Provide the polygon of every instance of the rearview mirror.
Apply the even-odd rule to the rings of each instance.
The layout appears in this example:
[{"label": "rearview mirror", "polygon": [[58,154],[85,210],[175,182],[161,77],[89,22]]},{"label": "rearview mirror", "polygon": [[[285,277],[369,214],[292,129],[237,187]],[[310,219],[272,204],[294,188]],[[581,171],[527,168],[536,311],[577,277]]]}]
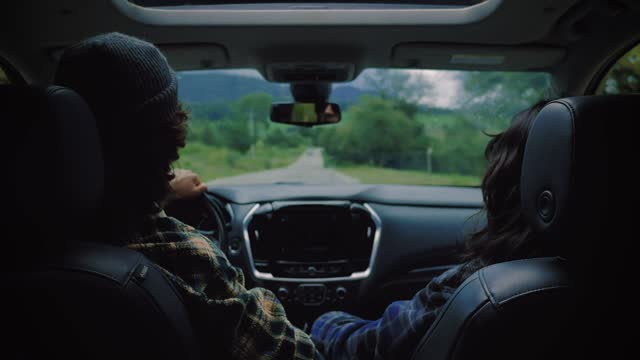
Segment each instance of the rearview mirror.
[{"label": "rearview mirror", "polygon": [[341,119],[341,114],[340,107],[334,103],[284,103],[280,104],[273,104],[271,111],[271,120],[272,122],[311,127],[311,126],[338,123]]}]

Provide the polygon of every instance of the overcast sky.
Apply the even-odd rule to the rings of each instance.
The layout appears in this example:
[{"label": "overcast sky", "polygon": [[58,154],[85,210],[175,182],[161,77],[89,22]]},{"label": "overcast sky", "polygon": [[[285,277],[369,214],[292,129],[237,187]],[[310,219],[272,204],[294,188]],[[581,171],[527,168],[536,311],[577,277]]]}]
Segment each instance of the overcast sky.
[{"label": "overcast sky", "polygon": [[426,82],[431,83],[433,90],[432,94],[422,99],[423,103],[437,107],[446,108],[455,108],[461,106],[463,96],[464,92],[463,83],[461,79],[460,72],[456,71],[428,70],[410,70],[413,74],[413,75]]},{"label": "overcast sky", "polygon": [[[432,91],[420,101],[423,104],[443,108],[455,108],[460,106],[464,89],[463,84],[460,78],[461,71],[429,70],[400,70],[394,69],[390,71],[410,72],[412,80],[418,83],[424,83],[426,87],[431,87]],[[362,88],[366,88],[367,84],[365,79],[368,72],[374,70],[366,69],[359,75],[357,79],[347,85],[356,86]]]}]

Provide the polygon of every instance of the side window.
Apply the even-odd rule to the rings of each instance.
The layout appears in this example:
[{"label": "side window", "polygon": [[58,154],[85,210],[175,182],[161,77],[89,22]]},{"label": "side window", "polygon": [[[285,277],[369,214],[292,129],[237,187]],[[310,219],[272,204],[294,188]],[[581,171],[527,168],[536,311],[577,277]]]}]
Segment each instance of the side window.
[{"label": "side window", "polygon": [[0,69],[0,84],[6,84],[10,83],[10,82],[4,70],[1,66]]},{"label": "side window", "polygon": [[596,94],[617,94],[640,93],[640,44],[638,44],[620,58],[611,68],[603,78],[597,88]]}]

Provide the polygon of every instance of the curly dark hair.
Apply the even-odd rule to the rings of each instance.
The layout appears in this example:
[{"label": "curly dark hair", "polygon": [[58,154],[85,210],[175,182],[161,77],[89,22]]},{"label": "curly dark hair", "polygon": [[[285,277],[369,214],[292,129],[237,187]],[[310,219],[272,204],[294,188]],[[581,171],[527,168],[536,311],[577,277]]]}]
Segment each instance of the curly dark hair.
[{"label": "curly dark hair", "polygon": [[117,244],[125,242],[141,225],[145,216],[159,211],[171,190],[169,183],[173,177],[172,165],[179,157],[179,149],[184,147],[186,142],[188,114],[180,103],[176,102],[175,116],[168,117],[164,120],[156,118],[137,118],[135,113],[130,115],[131,119],[124,119],[129,126],[118,129],[111,128],[102,122],[101,136],[105,160],[105,192],[103,221],[106,232],[104,241]]},{"label": "curly dark hair", "polygon": [[500,262],[544,255],[544,246],[536,242],[534,234],[524,218],[521,207],[520,188],[520,180],[525,144],[533,121],[538,113],[549,101],[542,100],[525,110],[515,115],[509,128],[503,132],[492,136],[485,150],[485,156],[488,161],[488,166],[481,184],[487,221],[484,227],[470,236],[466,242],[466,251],[462,258],[466,261],[473,261],[481,267]]},{"label": "curly dark hair", "polygon": [[157,135],[159,140],[158,146],[151,150],[157,154],[157,156],[149,157],[157,171],[159,176],[161,173],[166,181],[159,183],[157,188],[154,193],[153,202],[158,205],[162,204],[171,190],[169,183],[174,177],[172,169],[172,164],[179,159],[179,149],[184,148],[186,144],[187,130],[187,123],[189,116],[189,112],[183,108],[182,103],[178,102],[175,115],[169,123],[165,124],[153,124],[153,133]]}]

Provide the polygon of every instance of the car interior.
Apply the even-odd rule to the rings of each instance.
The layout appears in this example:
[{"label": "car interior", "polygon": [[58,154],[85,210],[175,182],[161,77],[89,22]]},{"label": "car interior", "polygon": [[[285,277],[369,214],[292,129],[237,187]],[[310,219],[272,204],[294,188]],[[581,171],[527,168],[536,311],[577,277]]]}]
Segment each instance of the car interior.
[{"label": "car interior", "polygon": [[[37,1],[8,2],[0,38],[0,116],[6,124],[2,150],[9,155],[8,176],[2,180],[8,193],[3,222],[16,249],[3,254],[3,283],[8,296],[2,314],[11,330],[4,350],[10,359],[41,358],[96,358],[201,359],[202,342],[218,340],[198,338],[180,295],[155,265],[137,252],[91,241],[103,189],[103,159],[95,117],[81,96],[69,89],[51,84],[57,64],[64,48],[90,36],[115,31],[146,39],[159,47],[180,77],[187,78],[215,72],[252,71],[268,86],[282,86],[295,104],[273,104],[272,120],[299,131],[350,127],[357,113],[335,96],[339,84],[357,83],[360,75],[372,69],[453,71],[466,74],[501,72],[545,74],[553,100],[538,114],[526,144],[520,186],[524,217],[537,235],[552,242],[555,256],[498,263],[477,271],[458,288],[414,351],[412,359],[541,358],[577,357],[589,353],[595,323],[585,327],[579,313],[591,306],[588,287],[597,273],[595,260],[608,201],[607,171],[593,172],[593,163],[607,170],[609,121],[634,111],[640,103],[640,2],[632,0],[520,0],[295,1],[171,0]],[[245,275],[246,288],[263,287],[275,293],[293,324],[308,333],[313,320],[325,312],[339,310],[375,320],[392,301],[409,299],[431,279],[460,263],[467,237],[486,223],[479,180],[472,185],[341,181],[330,183],[284,179],[249,182],[234,172],[227,182],[212,178],[203,197],[169,203],[166,212],[206,234]],[[329,105],[331,118],[317,127],[291,120],[297,104],[320,100]],[[618,78],[629,80],[624,87],[610,79],[622,57],[637,71]],[[314,159],[322,155],[347,169],[329,149],[318,150],[316,143],[298,155]],[[430,85],[437,91],[443,78],[434,78]]]}]

